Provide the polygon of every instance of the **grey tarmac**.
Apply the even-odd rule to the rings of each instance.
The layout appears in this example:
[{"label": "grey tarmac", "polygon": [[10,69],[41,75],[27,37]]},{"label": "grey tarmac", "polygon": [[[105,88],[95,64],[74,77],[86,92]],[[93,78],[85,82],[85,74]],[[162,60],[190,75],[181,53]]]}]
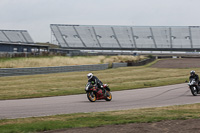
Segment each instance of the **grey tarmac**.
[{"label": "grey tarmac", "polygon": [[190,91],[186,83],[181,84],[171,85],[166,86],[146,88],[112,92],[113,99],[109,102],[104,100],[100,100],[93,103],[88,101],[86,94],[73,95],[65,96],[50,97],[40,98],[27,99],[11,100],[0,100],[0,119],[12,119],[17,118],[34,117],[54,115],[61,114],[80,113],[85,112],[98,112],[118,110],[136,109],[140,108],[157,107],[175,105],[191,104],[200,102],[200,96],[193,96]]}]

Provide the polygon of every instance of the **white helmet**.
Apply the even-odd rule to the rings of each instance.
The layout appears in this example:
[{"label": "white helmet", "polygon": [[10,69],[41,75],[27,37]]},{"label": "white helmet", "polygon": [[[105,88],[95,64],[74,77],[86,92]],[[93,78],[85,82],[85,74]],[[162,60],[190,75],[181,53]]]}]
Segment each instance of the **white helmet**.
[{"label": "white helmet", "polygon": [[93,74],[92,73],[88,73],[87,76],[89,81],[93,76]]}]

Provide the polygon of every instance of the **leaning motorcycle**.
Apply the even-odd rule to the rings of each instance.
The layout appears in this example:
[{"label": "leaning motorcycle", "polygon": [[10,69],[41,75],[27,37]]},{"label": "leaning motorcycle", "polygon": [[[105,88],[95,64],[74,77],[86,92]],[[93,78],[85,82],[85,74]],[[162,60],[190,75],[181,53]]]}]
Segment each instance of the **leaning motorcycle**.
[{"label": "leaning motorcycle", "polygon": [[189,88],[190,88],[191,92],[193,95],[194,96],[198,96],[196,95],[200,92],[200,88],[198,84],[195,80],[196,79],[191,79],[188,84]]},{"label": "leaning motorcycle", "polygon": [[87,97],[90,102],[95,102],[97,100],[105,99],[106,101],[110,101],[112,100],[112,96],[110,90],[110,89],[107,84],[104,84],[103,87],[106,91],[106,96],[103,92],[102,89],[100,89],[92,84],[93,83],[89,82],[86,84],[85,90],[87,94]]}]

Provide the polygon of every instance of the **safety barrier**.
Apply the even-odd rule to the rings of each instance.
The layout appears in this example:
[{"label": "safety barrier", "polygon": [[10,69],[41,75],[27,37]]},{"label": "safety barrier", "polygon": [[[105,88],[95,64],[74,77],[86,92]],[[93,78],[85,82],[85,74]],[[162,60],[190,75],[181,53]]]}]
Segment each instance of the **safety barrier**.
[{"label": "safety barrier", "polygon": [[85,71],[91,71],[104,70],[110,68],[127,67],[128,66],[137,66],[144,65],[151,62],[155,60],[155,58],[149,58],[151,59],[146,59],[142,61],[137,62],[119,63],[112,63],[111,67],[108,65],[110,64],[104,64],[88,65],[84,65],[66,66],[48,67],[42,67],[24,68],[1,68],[0,71],[0,77],[5,76],[12,76],[27,75],[42,74],[57,73],[68,72]]},{"label": "safety barrier", "polygon": [[70,66],[66,66],[50,67],[42,67],[26,68],[4,68],[0,69],[0,76],[11,76],[26,75],[41,74],[56,73],[67,72],[84,71],[90,71],[103,70],[108,68],[108,64],[99,64],[95,65],[82,65]]},{"label": "safety barrier", "polygon": [[112,63],[112,68],[125,67],[127,67],[127,63]]}]

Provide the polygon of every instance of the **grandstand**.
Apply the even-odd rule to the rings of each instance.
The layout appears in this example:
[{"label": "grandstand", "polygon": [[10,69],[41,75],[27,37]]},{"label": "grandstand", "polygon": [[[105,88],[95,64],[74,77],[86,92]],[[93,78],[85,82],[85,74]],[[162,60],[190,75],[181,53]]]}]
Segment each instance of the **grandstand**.
[{"label": "grandstand", "polygon": [[29,52],[36,53],[40,53],[40,51],[48,51],[48,46],[36,45],[29,34],[26,30],[0,30],[0,52],[3,53],[8,52],[15,53],[22,52],[20,53]]},{"label": "grandstand", "polygon": [[27,31],[25,30],[0,30],[0,42],[9,43],[24,43],[29,44],[34,43],[31,37]]},{"label": "grandstand", "polygon": [[110,50],[137,50],[160,51],[200,51],[200,26],[120,26],[86,25],[74,25],[54,24],[50,24],[52,34],[56,40],[58,45],[63,48],[72,49],[77,49]]}]

